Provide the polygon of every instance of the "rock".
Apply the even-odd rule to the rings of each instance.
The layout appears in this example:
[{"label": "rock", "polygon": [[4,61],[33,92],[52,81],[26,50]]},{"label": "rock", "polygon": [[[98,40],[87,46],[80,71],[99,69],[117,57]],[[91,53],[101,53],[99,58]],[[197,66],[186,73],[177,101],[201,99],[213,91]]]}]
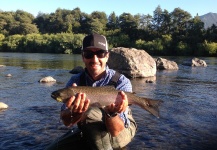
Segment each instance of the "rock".
[{"label": "rock", "polygon": [[56,82],[56,81],[53,77],[49,76],[45,77],[39,80],[39,82],[47,83],[50,82]]},{"label": "rock", "polygon": [[7,74],[6,77],[12,77],[12,75],[11,74]]},{"label": "rock", "polygon": [[179,69],[177,63],[173,61],[170,61],[166,59],[160,57],[159,56],[156,60],[157,69],[162,70],[178,70]]},{"label": "rock", "polygon": [[110,56],[108,62],[108,66],[113,69],[127,76],[128,77],[133,78],[144,77],[148,77],[155,76],[156,74],[156,63],[154,60],[146,51],[142,50],[138,50],[134,48],[130,48],[118,47],[117,48],[113,48],[110,52]]},{"label": "rock", "polygon": [[0,102],[0,109],[7,109],[8,107],[8,105],[2,102]]},{"label": "rock", "polygon": [[0,65],[0,69],[2,67],[5,67],[5,65]]},{"label": "rock", "polygon": [[75,74],[77,74],[83,72],[84,70],[85,69],[81,66],[78,66],[74,68],[68,73]]},{"label": "rock", "polygon": [[207,65],[205,61],[198,58],[192,58],[194,59],[190,59],[183,62],[182,65],[196,67],[202,66],[203,67],[207,67]]},{"label": "rock", "polygon": [[144,78],[146,83],[154,83],[156,80],[156,76],[151,76],[153,77],[148,77]]},{"label": "rock", "polygon": [[146,80],[146,83],[153,83],[155,81],[150,80]]}]

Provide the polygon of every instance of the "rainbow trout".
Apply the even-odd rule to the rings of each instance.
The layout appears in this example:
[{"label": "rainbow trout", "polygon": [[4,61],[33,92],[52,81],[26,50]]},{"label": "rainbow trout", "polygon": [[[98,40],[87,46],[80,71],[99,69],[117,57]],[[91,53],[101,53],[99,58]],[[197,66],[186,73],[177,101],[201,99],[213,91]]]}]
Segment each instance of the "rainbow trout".
[{"label": "rainbow trout", "polygon": [[[86,93],[86,96],[89,100],[90,98],[90,105],[96,105],[99,107],[101,107],[109,105],[112,103],[115,103],[121,100],[121,97],[119,93],[120,91],[115,89],[114,87],[110,86],[93,87],[87,86],[74,86],[76,87],[71,87],[60,89],[56,91],[52,92],[51,97],[59,102],[61,102],[65,103],[70,97],[75,96],[76,96],[77,93]],[[147,98],[139,97],[134,94],[136,93],[125,92],[128,98],[128,101],[129,105],[134,104],[139,106],[149,112],[155,116],[159,118],[159,110],[158,108],[159,104],[163,101],[158,100],[154,100]]]}]

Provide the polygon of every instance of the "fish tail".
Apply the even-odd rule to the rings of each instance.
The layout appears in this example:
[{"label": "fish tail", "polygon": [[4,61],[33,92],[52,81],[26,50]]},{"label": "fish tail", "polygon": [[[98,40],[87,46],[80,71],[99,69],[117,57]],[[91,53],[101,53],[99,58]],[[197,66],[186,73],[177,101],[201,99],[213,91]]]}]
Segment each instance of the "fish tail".
[{"label": "fish tail", "polygon": [[145,97],[145,102],[144,100],[141,106],[140,104],[140,106],[152,114],[158,118],[160,117],[159,112],[159,105],[164,101],[158,100],[146,99]]}]

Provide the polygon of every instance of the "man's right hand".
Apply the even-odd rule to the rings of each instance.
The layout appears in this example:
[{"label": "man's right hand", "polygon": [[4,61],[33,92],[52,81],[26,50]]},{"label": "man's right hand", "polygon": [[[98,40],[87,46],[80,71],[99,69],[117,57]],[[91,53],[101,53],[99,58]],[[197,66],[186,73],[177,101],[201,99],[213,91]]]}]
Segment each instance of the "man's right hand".
[{"label": "man's right hand", "polygon": [[[80,121],[83,113],[88,109],[90,102],[90,100],[88,99],[86,99],[86,94],[84,93],[79,93],[75,96],[72,96],[65,104],[68,109],[61,111],[61,116],[60,116],[63,121],[63,123],[67,126],[71,126]],[[73,86],[76,86],[76,84],[73,84]]]}]

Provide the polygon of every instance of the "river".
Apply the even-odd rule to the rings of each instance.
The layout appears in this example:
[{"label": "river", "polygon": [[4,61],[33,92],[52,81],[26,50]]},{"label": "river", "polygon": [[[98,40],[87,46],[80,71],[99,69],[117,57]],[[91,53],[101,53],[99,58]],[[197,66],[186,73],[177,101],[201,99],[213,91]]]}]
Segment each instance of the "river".
[{"label": "river", "polygon": [[[179,70],[175,71],[157,71],[156,80],[154,83],[146,83],[144,79],[131,79],[134,91],[140,96],[148,97],[154,99],[159,99],[164,101],[160,108],[160,118],[156,118],[137,106],[132,107],[134,117],[138,125],[138,130],[134,139],[127,147],[127,149],[140,150],[146,149],[155,150],[192,150],[215,149],[217,146],[217,88],[217,59],[214,57],[208,57],[200,58],[206,61],[208,67],[192,67],[182,66],[181,63],[188,57],[163,57],[176,62],[179,66]],[[0,111],[0,150],[42,150],[51,142],[55,139],[68,131],[68,128],[63,125],[59,118],[59,114],[61,103],[58,103],[50,97],[50,93],[56,89],[63,88],[71,76],[69,70],[79,65],[83,65],[81,59],[81,55],[48,54],[10,53],[0,53],[0,65],[5,65],[5,67],[0,67],[0,101],[9,105],[8,109]],[[37,81],[46,76],[53,76],[58,82],[51,84],[42,84]],[[7,74],[11,74],[11,77],[6,77]]]}]

